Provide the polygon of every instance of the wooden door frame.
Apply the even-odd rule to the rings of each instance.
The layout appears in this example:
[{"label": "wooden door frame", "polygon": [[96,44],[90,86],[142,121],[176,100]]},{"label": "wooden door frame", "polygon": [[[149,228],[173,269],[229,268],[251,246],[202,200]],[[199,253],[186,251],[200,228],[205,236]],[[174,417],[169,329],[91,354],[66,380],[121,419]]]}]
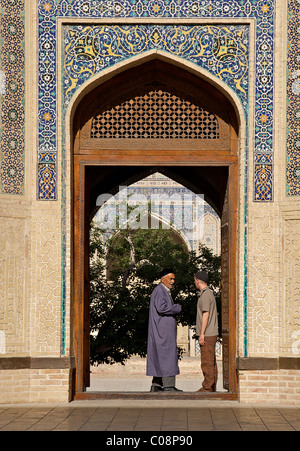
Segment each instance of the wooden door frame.
[{"label": "wooden door frame", "polygon": [[[121,160],[116,156],[86,155],[74,155],[73,182],[74,188],[73,225],[73,279],[74,347],[76,365],[73,399],[120,398],[130,398],[134,400],[135,396],[148,398],[154,395],[150,393],[127,394],[121,393],[112,394],[85,392],[85,385],[89,378],[84,360],[89,353],[89,342],[86,338],[89,334],[89,306],[86,301],[88,286],[88,237],[89,221],[86,213],[88,197],[86,191],[85,171],[87,166],[146,166],[160,166],[164,167],[171,166],[228,166],[228,201],[229,216],[228,245],[230,250],[229,255],[229,324],[229,392],[219,393],[184,393],[179,395],[181,399],[185,398],[192,399],[238,399],[238,384],[236,363],[237,335],[236,321],[237,311],[237,230],[238,208],[238,157],[234,155],[221,156],[208,154],[204,155],[200,151],[198,155],[188,158],[183,155],[174,157],[162,155],[153,164],[153,156],[144,154],[139,157],[128,155]],[[178,395],[163,394],[165,400],[166,395],[178,399]],[[154,399],[158,399],[157,394]]]},{"label": "wooden door frame", "polygon": [[[228,337],[230,371],[229,376],[229,393],[222,394],[206,393],[179,395],[198,398],[204,396],[236,399],[238,391],[236,369],[237,257],[237,227],[238,211],[239,161],[238,157],[239,131],[238,105],[231,100],[232,96],[219,88],[217,83],[212,84],[193,71],[175,65],[170,61],[164,61],[154,58],[128,68],[100,83],[83,96],[74,113],[73,122],[73,191],[74,195],[73,216],[74,237],[73,242],[74,343],[76,363],[75,390],[75,399],[91,397],[96,395],[84,392],[85,386],[89,381],[88,369],[84,373],[84,360],[89,354],[87,346],[89,331],[89,320],[88,303],[83,301],[88,298],[88,231],[89,227],[87,185],[85,179],[86,168],[90,166],[145,167],[194,167],[215,167],[220,166],[228,168],[228,208],[229,212],[228,245],[230,251],[228,261],[230,279],[228,284],[229,320],[229,339]],[[93,117],[99,113],[99,109],[111,108],[110,102],[123,102],[124,93],[129,97],[138,93],[142,95],[145,86],[153,85],[154,81],[183,99],[187,98],[211,112],[218,117],[220,132],[218,139],[180,139],[144,138],[128,139],[123,136],[116,139],[92,138],[89,133]],[[154,394],[144,393],[148,398]],[[164,393],[163,396],[175,396]],[[117,397],[124,396],[117,393]]]}]

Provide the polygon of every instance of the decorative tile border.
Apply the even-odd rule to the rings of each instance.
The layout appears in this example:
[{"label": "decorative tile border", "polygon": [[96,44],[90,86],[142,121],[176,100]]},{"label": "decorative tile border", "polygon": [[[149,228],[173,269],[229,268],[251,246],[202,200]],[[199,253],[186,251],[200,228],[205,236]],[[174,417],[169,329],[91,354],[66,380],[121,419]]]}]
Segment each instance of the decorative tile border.
[{"label": "decorative tile border", "polygon": [[[111,1],[77,0],[39,0],[39,117],[38,200],[57,200],[56,121],[56,70],[56,56],[57,46],[56,23],[57,18],[69,18],[90,19],[143,18],[158,19],[160,23],[162,18],[187,19],[236,19],[236,25],[242,19],[253,18],[256,24],[255,49],[255,100],[254,175],[254,201],[268,202],[273,200],[273,71],[275,0],[234,0],[214,1],[210,0],[178,2],[172,0],[154,1],[143,0],[115,2]],[[244,297],[243,310],[244,332],[244,357],[248,352],[248,303],[247,298],[248,288],[247,233],[248,211],[248,149],[249,143],[247,123],[245,149],[246,153],[245,164],[245,179],[244,196],[245,200],[244,223]],[[62,267],[63,283],[61,347],[61,355],[65,353],[66,259],[66,231],[63,231],[63,262]],[[69,85],[64,88],[65,97],[62,102],[65,109],[69,96],[73,88]],[[248,117],[248,104],[243,103],[244,111]],[[83,83],[78,79],[75,83],[75,90]],[[65,189],[63,183],[62,190],[63,199],[65,199]],[[199,58],[197,62],[201,67],[203,61]],[[231,77],[226,83],[233,82]],[[159,33],[164,33],[162,27]]]},{"label": "decorative tile border", "polygon": [[300,49],[299,45],[300,37],[300,0],[288,0],[288,33],[287,88],[287,150],[286,183],[286,192],[288,196],[300,196]]},{"label": "decorative tile border", "polygon": [[[254,167],[255,200],[261,201],[272,200],[273,182],[272,121],[273,111],[271,97],[268,93],[272,87],[273,67],[272,54],[273,47],[274,1],[234,1],[212,2],[207,0],[199,2],[181,2],[180,6],[173,1],[144,2],[140,1],[127,2],[59,1],[39,1],[40,21],[40,38],[44,38],[48,31],[50,36],[48,54],[53,56],[47,65],[44,52],[47,47],[40,46],[40,60],[45,71],[40,80],[40,87],[44,90],[45,84],[49,87],[50,79],[46,76],[55,74],[48,97],[42,96],[44,103],[40,110],[41,118],[39,144],[38,198],[46,200],[57,198],[56,187],[56,123],[47,116],[47,104],[53,105],[56,101],[55,61],[56,49],[56,36],[55,17],[176,17],[218,18],[223,17],[257,17],[257,32],[256,51],[257,55],[256,82],[257,86],[256,97],[256,123]],[[24,194],[24,25],[24,0],[2,0],[0,10],[1,27],[0,32],[0,105],[1,110],[0,135],[0,194]],[[287,93],[288,99],[287,126],[287,196],[300,195],[299,118],[299,57],[298,53],[299,25],[299,0],[289,0],[288,55]],[[54,139],[48,139],[52,132]],[[260,99],[262,93],[265,100]]]},{"label": "decorative tile border", "polygon": [[1,0],[0,9],[0,194],[15,194],[20,195],[24,194],[24,172],[25,147],[24,134],[25,114],[24,110],[25,98],[24,73],[25,62],[24,47],[24,37],[25,33],[24,18],[24,0]]},{"label": "decorative tile border", "polygon": [[[56,18],[60,17],[85,19],[90,18],[202,18],[210,19],[215,18],[256,18],[256,83],[255,106],[255,141],[254,164],[254,189],[256,201],[273,201],[273,195],[273,71],[274,7],[275,0],[240,0],[214,1],[208,0],[179,2],[167,0],[148,1],[144,0],[115,2],[106,0],[101,1],[39,0],[39,113],[38,200],[55,200],[57,197],[56,126]],[[198,58],[197,63],[202,67],[203,62]]]}]

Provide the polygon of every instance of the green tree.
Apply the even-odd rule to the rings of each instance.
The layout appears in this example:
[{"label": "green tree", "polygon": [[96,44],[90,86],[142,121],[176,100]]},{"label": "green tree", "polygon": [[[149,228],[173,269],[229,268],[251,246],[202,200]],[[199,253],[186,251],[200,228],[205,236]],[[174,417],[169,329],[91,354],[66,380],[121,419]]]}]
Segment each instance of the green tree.
[{"label": "green tree", "polygon": [[[194,326],[196,313],[197,296],[193,276],[199,268],[208,270],[211,282],[210,286],[218,293],[220,282],[220,258],[213,255],[208,248],[201,246],[199,257],[193,252],[189,252],[184,244],[176,244],[170,234],[169,230],[132,229],[123,229],[116,232],[109,238],[104,248],[103,241],[103,233],[92,223],[90,238],[90,313],[91,335],[91,363],[95,364],[106,363],[124,362],[131,356],[136,354],[142,357],[146,356],[147,342],[149,304],[151,293],[157,283],[160,270],[165,267],[173,267],[176,277],[175,287],[172,294],[174,301],[182,305],[182,311],[176,320],[183,325]],[[108,262],[108,278],[106,272],[106,262]]]}]

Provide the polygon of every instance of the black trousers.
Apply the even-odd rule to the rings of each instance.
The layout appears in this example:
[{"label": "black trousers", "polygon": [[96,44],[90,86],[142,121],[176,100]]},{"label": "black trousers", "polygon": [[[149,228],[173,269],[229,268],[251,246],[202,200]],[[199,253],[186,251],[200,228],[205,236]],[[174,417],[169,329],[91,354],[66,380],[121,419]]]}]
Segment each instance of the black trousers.
[{"label": "black trousers", "polygon": [[160,386],[164,388],[169,387],[175,387],[175,376],[169,376],[167,377],[153,377],[152,381],[152,385]]}]

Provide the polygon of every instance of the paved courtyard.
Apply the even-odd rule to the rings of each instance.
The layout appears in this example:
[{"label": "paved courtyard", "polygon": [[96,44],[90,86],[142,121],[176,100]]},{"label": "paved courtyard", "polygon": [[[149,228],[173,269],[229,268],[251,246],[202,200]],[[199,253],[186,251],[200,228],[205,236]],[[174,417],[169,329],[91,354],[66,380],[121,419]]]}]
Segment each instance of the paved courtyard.
[{"label": "paved courtyard", "polygon": [[300,408],[276,406],[255,406],[243,405],[233,401],[183,401],[169,400],[149,401],[101,400],[95,401],[76,401],[68,404],[48,405],[29,404],[25,405],[0,405],[0,431],[104,431],[108,433],[116,431],[134,431],[135,437],[139,431],[173,431],[185,433],[195,431],[300,431]]},{"label": "paved courtyard", "polygon": [[[172,399],[147,400],[143,399],[99,399],[95,400],[75,401],[70,403],[54,404],[0,405],[0,431],[105,431],[105,440],[116,438],[115,432],[119,431],[125,433],[132,432],[134,437],[139,437],[139,432],[169,432],[186,434],[191,433],[192,437],[200,431],[300,431],[300,408],[268,405],[252,405],[242,404],[236,401]],[[128,392],[150,392],[151,378],[145,376],[145,367],[140,368],[141,362],[133,359],[130,364],[122,368],[109,367],[91,371],[91,391]],[[177,387],[185,391],[192,392],[200,388],[203,376],[198,370],[199,363],[195,366],[181,364],[182,370],[176,381]],[[222,391],[222,366],[219,364],[219,376],[218,391]]]}]

